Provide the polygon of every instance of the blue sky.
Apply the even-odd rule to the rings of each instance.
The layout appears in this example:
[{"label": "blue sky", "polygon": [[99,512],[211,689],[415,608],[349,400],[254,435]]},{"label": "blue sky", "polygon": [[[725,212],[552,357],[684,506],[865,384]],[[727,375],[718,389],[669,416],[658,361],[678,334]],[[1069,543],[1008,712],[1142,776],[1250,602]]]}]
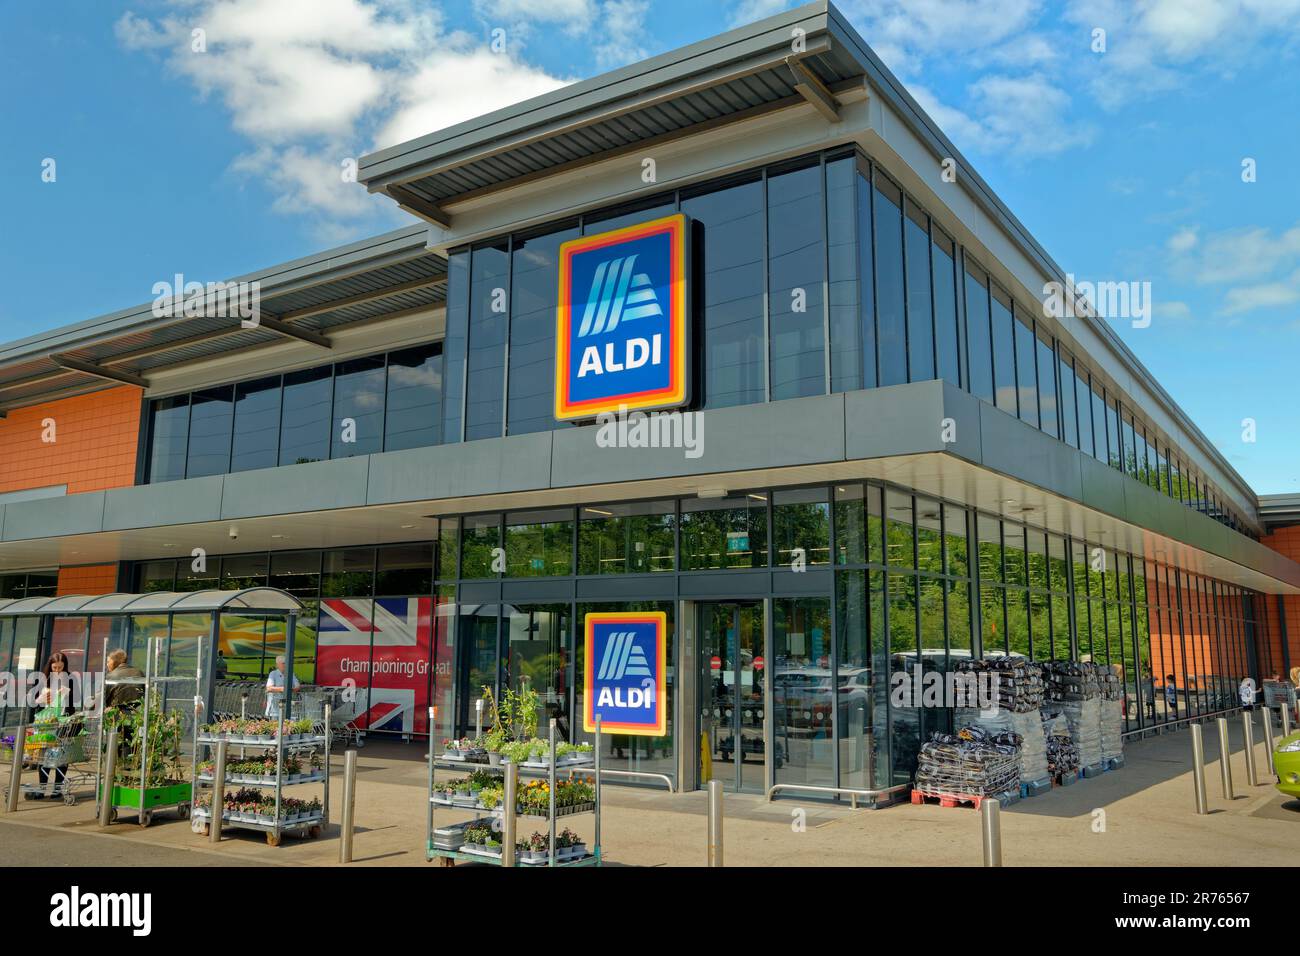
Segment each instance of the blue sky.
[{"label": "blue sky", "polygon": [[[796,4],[773,0],[171,0],[64,0],[0,6],[0,100],[6,135],[0,154],[0,339],[6,341],[148,300],[153,283],[178,271],[203,281],[234,275],[409,223],[399,211],[338,175],[342,161],[578,79],[709,36]],[[1115,324],[1132,349],[1258,492],[1300,492],[1300,435],[1295,380],[1300,374],[1300,191],[1293,163],[1300,148],[1300,0],[846,0],[838,5],[1055,259],[1080,279],[1151,282],[1155,313],[1149,329]],[[205,30],[206,52],[193,52],[195,27]],[[1256,422],[1256,442],[1241,440],[1246,418]],[[45,159],[54,159],[54,182],[41,179]],[[1255,182],[1242,181],[1245,160],[1254,160]]]}]

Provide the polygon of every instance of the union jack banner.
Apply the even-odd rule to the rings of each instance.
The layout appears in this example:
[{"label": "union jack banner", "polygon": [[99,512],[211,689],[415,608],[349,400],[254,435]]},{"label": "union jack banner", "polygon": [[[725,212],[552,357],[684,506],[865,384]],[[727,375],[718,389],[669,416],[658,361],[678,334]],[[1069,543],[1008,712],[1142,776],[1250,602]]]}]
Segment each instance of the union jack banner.
[{"label": "union jack banner", "polygon": [[404,598],[331,598],[322,600],[317,643],[317,682],[327,686],[346,686],[344,681],[353,680],[357,691],[357,726],[365,729],[405,733],[424,734],[428,732],[428,712],[433,643],[433,599],[428,597]]}]

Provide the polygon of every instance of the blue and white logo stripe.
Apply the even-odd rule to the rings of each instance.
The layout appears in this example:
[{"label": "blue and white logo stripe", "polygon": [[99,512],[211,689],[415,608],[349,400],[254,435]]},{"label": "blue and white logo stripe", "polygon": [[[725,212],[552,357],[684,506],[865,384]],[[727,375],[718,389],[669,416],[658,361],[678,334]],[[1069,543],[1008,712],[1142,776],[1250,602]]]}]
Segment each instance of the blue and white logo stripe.
[{"label": "blue and white logo stripe", "polygon": [[620,322],[663,315],[648,274],[634,272],[637,254],[624,257],[618,257],[600,262],[595,270],[578,336],[583,337],[614,331]]},{"label": "blue and white logo stripe", "polygon": [[598,680],[620,680],[627,676],[653,676],[644,652],[634,643],[635,632],[623,631],[610,634],[600,666]]}]

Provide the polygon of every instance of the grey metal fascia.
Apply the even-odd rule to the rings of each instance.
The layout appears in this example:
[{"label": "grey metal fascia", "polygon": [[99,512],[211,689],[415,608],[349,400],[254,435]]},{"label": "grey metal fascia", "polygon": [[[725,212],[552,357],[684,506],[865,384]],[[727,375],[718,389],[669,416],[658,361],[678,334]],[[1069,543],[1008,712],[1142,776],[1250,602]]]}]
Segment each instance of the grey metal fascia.
[{"label": "grey metal fascia", "polygon": [[361,157],[358,178],[373,191],[391,182],[407,180],[413,168],[456,156],[466,158],[501,139],[600,108],[675,81],[790,44],[793,28],[803,29],[809,41],[826,32],[830,7],[826,0],[819,0],[789,11],[559,89]]},{"label": "grey metal fascia", "polygon": [[[957,181],[971,197],[1044,272],[1062,284],[1066,283],[1066,273],[1037,241],[885,65],[834,5],[827,3],[828,28],[833,38],[849,48],[866,70],[868,77],[911,130],[930,146],[936,157],[955,159],[961,171]],[[1088,322],[1115,354],[1121,365],[1127,366],[1141,385],[1160,401],[1171,416],[1198,443],[1198,448],[1233,484],[1248,503],[1257,494],[1160,384],[1105,320],[1088,318]]]}]

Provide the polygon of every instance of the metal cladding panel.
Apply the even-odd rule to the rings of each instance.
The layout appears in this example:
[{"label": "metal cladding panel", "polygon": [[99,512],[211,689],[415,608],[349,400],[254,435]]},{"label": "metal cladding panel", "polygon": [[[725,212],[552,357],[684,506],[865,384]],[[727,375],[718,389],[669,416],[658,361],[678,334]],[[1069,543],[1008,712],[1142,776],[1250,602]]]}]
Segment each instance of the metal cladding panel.
[{"label": "metal cladding panel", "polygon": [[[761,106],[776,104],[797,95],[790,67],[781,65],[689,92],[530,142],[491,155],[468,159],[451,167],[404,183],[401,187],[435,204],[448,202],[465,193],[509,184],[514,180],[578,160],[595,158],[604,152],[630,147],[641,141],[708,123]],[[861,75],[861,70],[852,58],[832,52],[807,56],[804,61],[824,83],[830,84]]]}]

